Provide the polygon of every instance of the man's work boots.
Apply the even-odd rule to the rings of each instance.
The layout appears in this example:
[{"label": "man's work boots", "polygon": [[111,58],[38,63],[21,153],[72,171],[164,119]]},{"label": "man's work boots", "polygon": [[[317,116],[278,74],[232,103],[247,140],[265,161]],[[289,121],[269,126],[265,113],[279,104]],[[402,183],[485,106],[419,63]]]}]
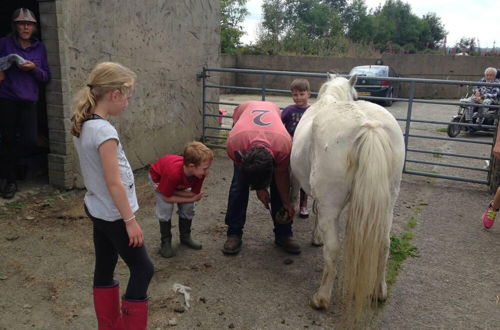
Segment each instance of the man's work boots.
[{"label": "man's work boots", "polygon": [[228,236],[222,250],[223,253],[229,255],[235,255],[239,253],[241,249],[242,244],[242,240],[241,237],[237,236]]},{"label": "man's work boots", "polygon": [[275,240],[275,244],[280,247],[286,252],[292,254],[299,254],[301,253],[300,246],[296,243],[292,237],[276,237]]}]

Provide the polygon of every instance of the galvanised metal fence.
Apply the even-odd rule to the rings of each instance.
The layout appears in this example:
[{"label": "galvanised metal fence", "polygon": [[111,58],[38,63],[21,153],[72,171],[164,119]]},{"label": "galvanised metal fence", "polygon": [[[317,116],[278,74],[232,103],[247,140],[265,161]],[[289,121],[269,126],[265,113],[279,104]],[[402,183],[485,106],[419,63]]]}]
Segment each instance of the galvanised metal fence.
[{"label": "galvanised metal fence", "polygon": [[[456,138],[440,135],[419,134],[415,133],[415,126],[420,124],[443,125],[447,127],[452,124],[465,128],[487,129],[496,133],[497,118],[494,125],[481,125],[464,122],[453,123],[449,121],[435,120],[428,118],[414,119],[414,105],[418,103],[436,105],[435,111],[439,111],[439,106],[449,105],[456,106],[477,106],[477,104],[466,103],[458,101],[446,101],[415,98],[415,91],[417,84],[449,85],[464,86],[479,86],[483,85],[500,87],[500,84],[492,84],[469,81],[389,77],[365,77],[371,80],[384,80],[408,84],[408,97],[390,97],[361,96],[358,98],[377,102],[389,100],[407,103],[406,116],[394,116],[401,124],[405,142],[405,165],[403,173],[459,181],[483,184],[490,184],[491,151],[495,134],[491,134],[482,139],[462,138]],[[290,91],[286,89],[273,89],[265,87],[269,76],[278,76],[327,78],[327,74],[285,71],[259,70],[227,68],[204,68],[199,77],[203,79],[203,140],[208,146],[216,148],[225,148],[225,141],[230,127],[223,127],[220,123],[223,118],[231,118],[231,115],[223,114],[216,110],[209,111],[209,105],[226,105],[236,107],[238,103],[207,99],[207,89],[229,90],[233,93],[249,93],[258,94],[264,102],[269,95],[290,95]],[[261,75],[261,87],[252,87],[222,85],[210,81],[210,72]],[[475,150],[474,146],[487,145],[487,156],[465,152],[434,150],[424,143],[416,143],[416,147],[410,143],[417,140],[426,140],[430,141],[446,143],[463,143],[469,145],[466,150]],[[428,167],[426,169],[415,169],[409,164],[415,164]],[[449,169],[448,173],[442,173],[435,168],[445,168]],[[499,105],[484,106],[497,110]],[[456,161],[441,161],[445,159],[453,159]],[[312,96],[317,96],[317,92],[312,92]]]}]

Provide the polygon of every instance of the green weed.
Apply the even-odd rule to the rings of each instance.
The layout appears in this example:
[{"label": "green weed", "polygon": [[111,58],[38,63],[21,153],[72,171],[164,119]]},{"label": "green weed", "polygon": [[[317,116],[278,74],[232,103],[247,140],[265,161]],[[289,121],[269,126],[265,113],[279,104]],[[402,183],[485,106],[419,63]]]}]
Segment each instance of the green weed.
[{"label": "green weed", "polygon": [[24,203],[17,201],[13,202],[10,202],[5,204],[7,208],[12,209],[20,210],[26,207],[26,203],[25,205]]},{"label": "green weed", "polygon": [[433,170],[429,170],[419,169],[411,167],[406,167],[405,169],[408,171],[417,171],[427,173],[439,174],[441,172]]},{"label": "green weed", "polygon": [[[386,274],[386,280],[388,285],[394,284],[404,261],[409,257],[418,257],[418,250],[411,242],[415,235],[413,231],[417,224],[417,219],[413,215],[408,221],[406,225],[406,230],[398,237],[394,235],[390,237],[390,251]],[[416,213],[420,213],[420,209],[417,209]]]},{"label": "green weed", "polygon": [[444,128],[437,128],[436,131],[439,132],[443,133],[447,133],[448,129],[443,127]]}]

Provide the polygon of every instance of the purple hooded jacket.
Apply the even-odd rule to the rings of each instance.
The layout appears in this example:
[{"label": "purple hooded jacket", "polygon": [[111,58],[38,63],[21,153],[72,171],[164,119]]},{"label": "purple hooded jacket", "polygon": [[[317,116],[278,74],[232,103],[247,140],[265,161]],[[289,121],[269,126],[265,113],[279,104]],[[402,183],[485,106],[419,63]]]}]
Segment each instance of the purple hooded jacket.
[{"label": "purple hooded jacket", "polygon": [[0,58],[15,53],[27,60],[32,61],[36,65],[35,69],[26,72],[21,70],[14,64],[8,69],[4,71],[5,75],[5,79],[0,84],[0,98],[16,101],[38,101],[39,95],[39,83],[44,83],[49,81],[50,77],[50,73],[47,60],[46,50],[43,42],[33,39],[30,47],[23,49],[20,45],[16,36],[9,36],[0,39]]}]

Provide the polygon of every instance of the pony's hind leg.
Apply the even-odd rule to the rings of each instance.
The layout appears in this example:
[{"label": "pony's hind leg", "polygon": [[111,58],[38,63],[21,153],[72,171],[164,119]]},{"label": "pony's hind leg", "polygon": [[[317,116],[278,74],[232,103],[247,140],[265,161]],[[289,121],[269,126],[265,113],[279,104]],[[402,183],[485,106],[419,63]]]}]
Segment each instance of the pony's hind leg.
[{"label": "pony's hind leg", "polygon": [[[377,297],[379,302],[385,302],[387,298],[386,270],[387,264],[390,251],[390,232],[389,230],[385,239],[385,247],[384,245],[385,252],[384,256],[382,260],[380,260],[381,265],[380,263],[379,267],[382,267],[383,269],[379,286],[378,291],[378,295]],[[391,212],[388,216],[388,220],[392,225],[393,213],[392,215],[392,210],[391,208]]]},{"label": "pony's hind leg", "polygon": [[318,219],[317,202],[314,200],[312,208],[312,214],[311,212],[313,223],[313,228],[312,239],[311,244],[316,247],[324,246],[323,245],[323,241],[321,235],[321,231],[319,226]]},{"label": "pony's hind leg", "polygon": [[338,235],[338,220],[342,207],[326,207],[318,201],[318,211],[317,218],[318,224],[323,236],[324,243],[323,248],[324,266],[322,278],[320,286],[318,290],[313,296],[311,300],[311,307],[318,309],[326,309],[330,304],[333,285],[336,274],[336,258],[340,249],[340,243]]}]

